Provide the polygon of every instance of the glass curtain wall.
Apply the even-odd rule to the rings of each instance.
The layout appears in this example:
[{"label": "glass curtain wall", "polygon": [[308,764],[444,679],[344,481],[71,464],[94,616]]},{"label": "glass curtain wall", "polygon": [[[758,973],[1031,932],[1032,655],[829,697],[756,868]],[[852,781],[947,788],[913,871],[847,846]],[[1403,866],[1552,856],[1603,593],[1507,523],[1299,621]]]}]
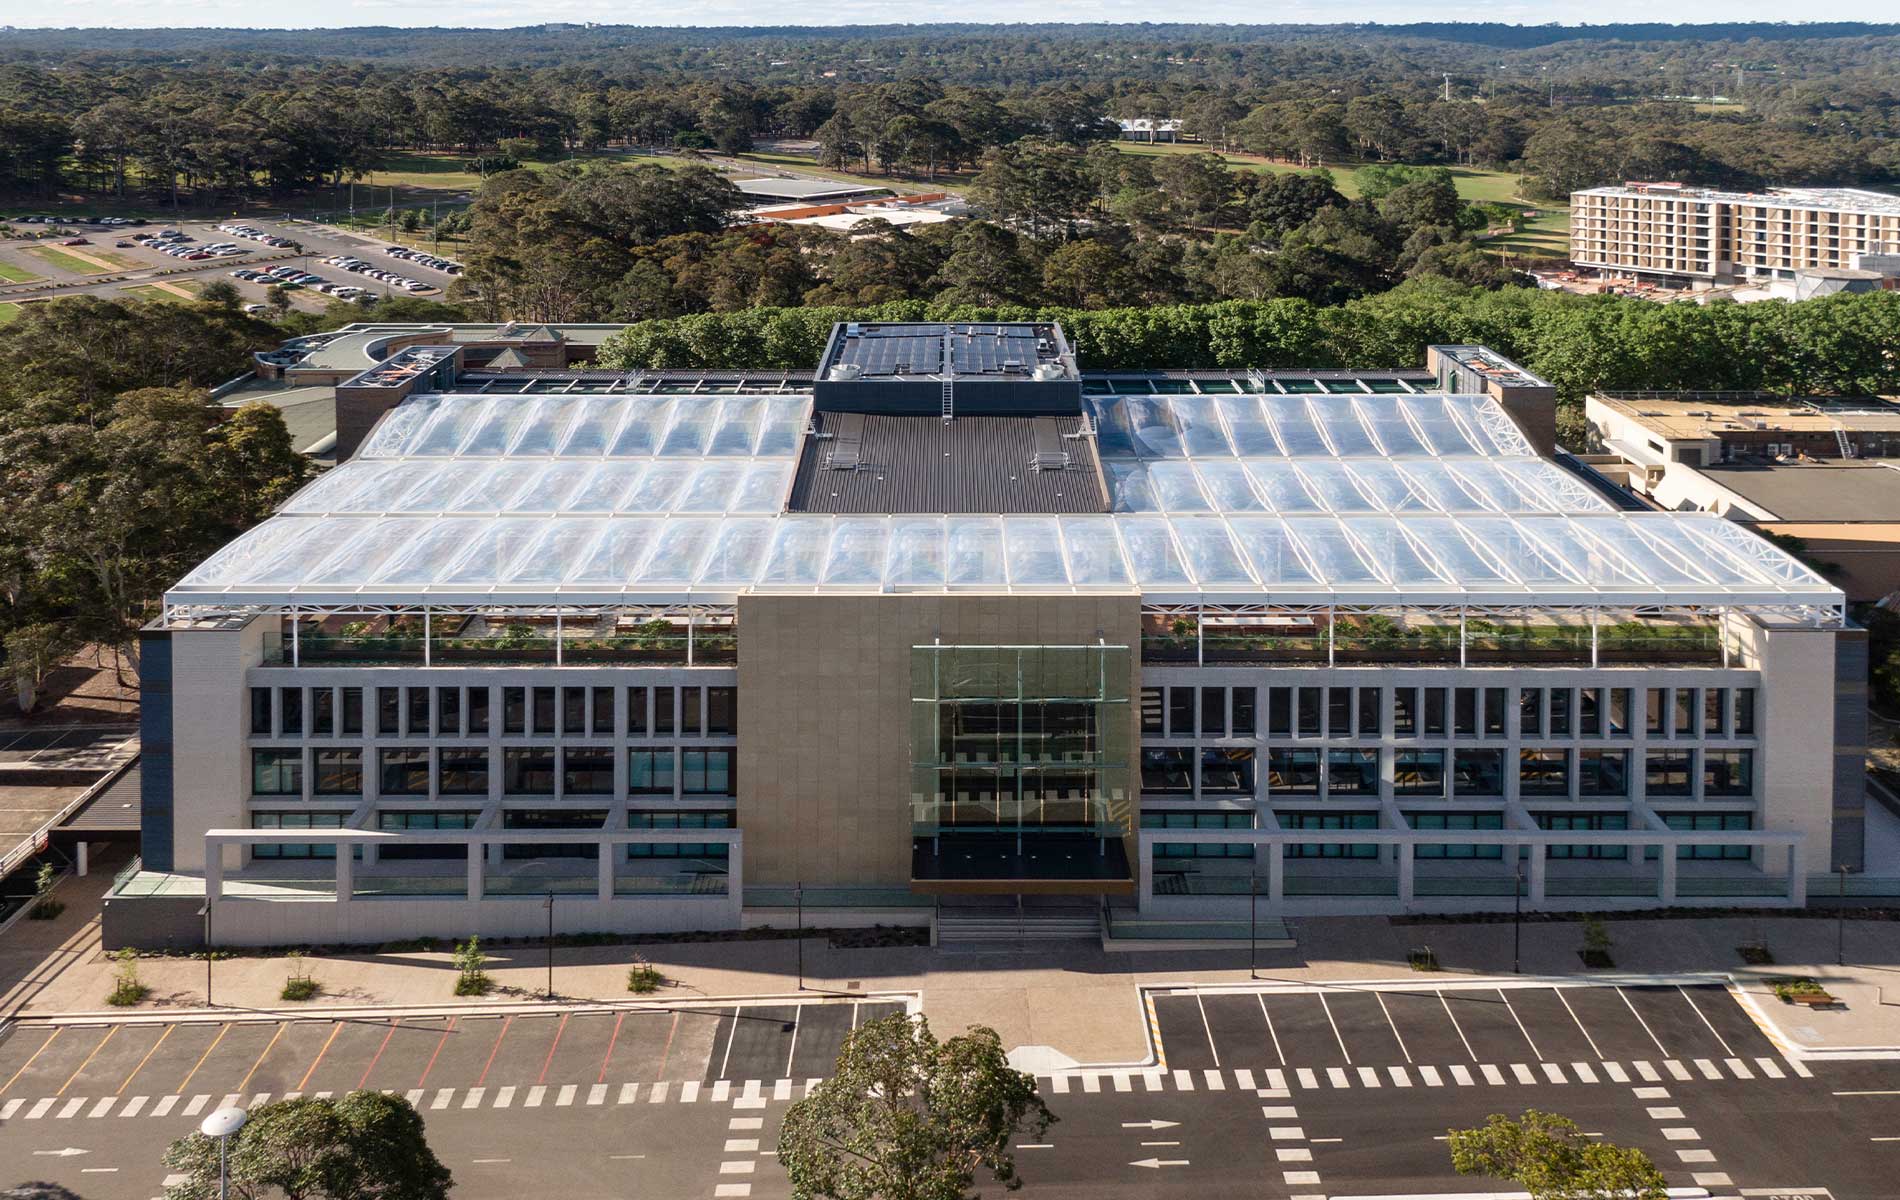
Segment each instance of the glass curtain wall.
[{"label": "glass curtain wall", "polygon": [[931,646],[913,647],[911,733],[914,836],[935,839],[947,834],[995,836],[997,852],[1022,854],[1026,835],[1081,835],[1121,840],[1132,829],[1133,813],[1128,779],[1132,730],[1129,646]]}]

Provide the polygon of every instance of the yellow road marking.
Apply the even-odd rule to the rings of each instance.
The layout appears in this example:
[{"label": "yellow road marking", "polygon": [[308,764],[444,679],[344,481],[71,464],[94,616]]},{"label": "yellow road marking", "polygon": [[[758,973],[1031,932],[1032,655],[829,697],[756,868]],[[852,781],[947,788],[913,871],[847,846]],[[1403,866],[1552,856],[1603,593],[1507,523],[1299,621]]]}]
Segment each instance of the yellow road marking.
[{"label": "yellow road marking", "polygon": [[65,1026],[55,1028],[52,1034],[33,1055],[14,1074],[4,1085],[0,1085],[0,1094],[4,1093],[37,1059],[53,1042],[63,1032]]},{"label": "yellow road marking", "polygon": [[61,1095],[65,1092],[90,1063],[97,1054],[112,1038],[121,1027],[114,1025],[108,1032],[61,1087],[55,1095]]},{"label": "yellow road marking", "polygon": [[282,1036],[288,1024],[281,1022],[277,1030],[239,1086],[238,1091],[242,1092],[247,1088],[252,1078],[264,1059]]},{"label": "yellow road marking", "polygon": [[176,1090],[179,1093],[183,1093],[191,1080],[232,1027],[229,1023],[220,1026],[220,1032],[184,1079]]},{"label": "yellow road marking", "polygon": [[116,1094],[122,1094],[125,1089],[142,1069],[160,1046],[177,1026],[168,1024],[161,1035],[120,1086]]}]

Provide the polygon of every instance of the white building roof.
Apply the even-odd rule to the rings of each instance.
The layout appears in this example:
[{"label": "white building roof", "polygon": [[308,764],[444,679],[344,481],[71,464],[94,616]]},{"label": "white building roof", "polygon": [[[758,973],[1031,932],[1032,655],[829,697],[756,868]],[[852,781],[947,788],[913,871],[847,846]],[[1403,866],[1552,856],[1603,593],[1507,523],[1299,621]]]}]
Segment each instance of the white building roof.
[{"label": "white building roof", "polygon": [[1139,591],[1151,602],[1552,605],[1840,605],[1842,593],[1759,537],[1713,515],[1617,512],[1564,468],[1538,457],[1492,399],[1430,394],[1361,396],[1197,395],[1090,397],[1113,512],[1087,515],[833,515],[782,512],[810,407],[809,396],[431,395],[409,398],[381,422],[358,456],[309,484],[274,516],[207,559],[167,594],[168,604],[208,608],[370,605],[724,603],[750,591]]}]

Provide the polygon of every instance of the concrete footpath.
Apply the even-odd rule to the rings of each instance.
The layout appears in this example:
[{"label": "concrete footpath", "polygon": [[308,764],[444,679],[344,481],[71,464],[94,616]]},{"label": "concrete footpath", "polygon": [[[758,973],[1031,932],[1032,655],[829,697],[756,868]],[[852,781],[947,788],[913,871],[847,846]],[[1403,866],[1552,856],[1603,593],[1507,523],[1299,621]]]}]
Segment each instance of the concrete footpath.
[{"label": "concrete footpath", "polygon": [[[1083,944],[1004,943],[936,948],[833,949],[822,937],[803,938],[804,989],[823,992],[914,993],[940,1033],[982,1023],[998,1030],[1006,1046],[1032,1048],[1028,1057],[1053,1064],[1141,1063],[1151,1050],[1141,988],[1166,985],[1247,983],[1248,947],[1196,952],[1105,952]],[[1802,1056],[1900,1056],[1900,922],[1774,917],[1610,921],[1615,970],[1590,973],[1578,959],[1582,928],[1572,921],[1523,924],[1520,956],[1523,975],[1552,977],[1679,975],[1704,971],[1727,976],[1776,1025],[1789,1049]],[[205,1006],[205,962],[189,957],[141,958],[137,971],[152,994],[137,1010],[112,1010],[104,1003],[117,967],[100,949],[98,910],[109,876],[65,880],[56,894],[68,907],[55,921],[18,920],[0,938],[0,1017],[110,1012],[145,1016]],[[224,958],[213,963],[213,998],[221,1008],[319,1013],[334,1007],[481,1007],[542,1002],[548,970],[543,946],[494,947],[488,970],[498,986],[487,999],[463,1001],[453,996],[454,970],[449,951],[311,957],[303,964],[323,989],[314,1001],[287,1005],[278,996],[291,965],[282,956]],[[1512,924],[1395,924],[1384,918],[1346,917],[1297,921],[1297,949],[1259,952],[1261,981],[1314,984],[1439,979],[1448,984],[1513,973]],[[556,998],[587,1003],[779,997],[800,993],[799,944],[789,939],[555,949]],[[1768,981],[1781,976],[1813,976],[1845,1003],[1818,1011],[1786,1005],[1774,998]],[[641,956],[668,980],[658,996],[634,997],[626,991],[626,970]],[[1736,947],[1765,939],[1777,965],[1746,967]],[[1408,968],[1408,951],[1430,946],[1443,970],[1427,977]],[[1844,933],[1846,967],[1835,965],[1837,935]]]}]

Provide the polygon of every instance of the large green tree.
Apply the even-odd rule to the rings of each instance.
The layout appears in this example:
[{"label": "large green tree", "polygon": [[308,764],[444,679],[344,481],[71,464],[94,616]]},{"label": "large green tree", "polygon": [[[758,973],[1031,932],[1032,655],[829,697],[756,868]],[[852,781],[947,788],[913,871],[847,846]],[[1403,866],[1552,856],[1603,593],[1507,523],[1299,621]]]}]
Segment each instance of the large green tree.
[{"label": "large green tree", "polygon": [[1033,1077],[1009,1067],[995,1031],[978,1026],[940,1043],[923,1018],[900,1015],[864,1024],[845,1038],[834,1075],[787,1111],[777,1150],[798,1200],[966,1200],[981,1173],[1010,1189],[1021,1186],[1009,1146],[1018,1136],[1039,1137],[1055,1119],[1037,1095]]},{"label": "large green tree", "polygon": [[[402,1098],[373,1091],[355,1091],[336,1099],[307,1097],[264,1104],[250,1110],[249,1119],[228,1146],[229,1194],[241,1200],[262,1200],[280,1193],[289,1200],[447,1200],[453,1176],[428,1146],[422,1116]],[[220,1153],[217,1141],[197,1132],[173,1142],[164,1155],[164,1165],[186,1178],[166,1189],[166,1200],[215,1200],[220,1194]]]},{"label": "large green tree", "polygon": [[1519,1121],[1493,1113],[1482,1127],[1449,1130],[1448,1148],[1454,1167],[1459,1173],[1508,1180],[1524,1188],[1534,1200],[1664,1200],[1667,1180],[1641,1151],[1584,1136],[1569,1118],[1529,1109]]}]

